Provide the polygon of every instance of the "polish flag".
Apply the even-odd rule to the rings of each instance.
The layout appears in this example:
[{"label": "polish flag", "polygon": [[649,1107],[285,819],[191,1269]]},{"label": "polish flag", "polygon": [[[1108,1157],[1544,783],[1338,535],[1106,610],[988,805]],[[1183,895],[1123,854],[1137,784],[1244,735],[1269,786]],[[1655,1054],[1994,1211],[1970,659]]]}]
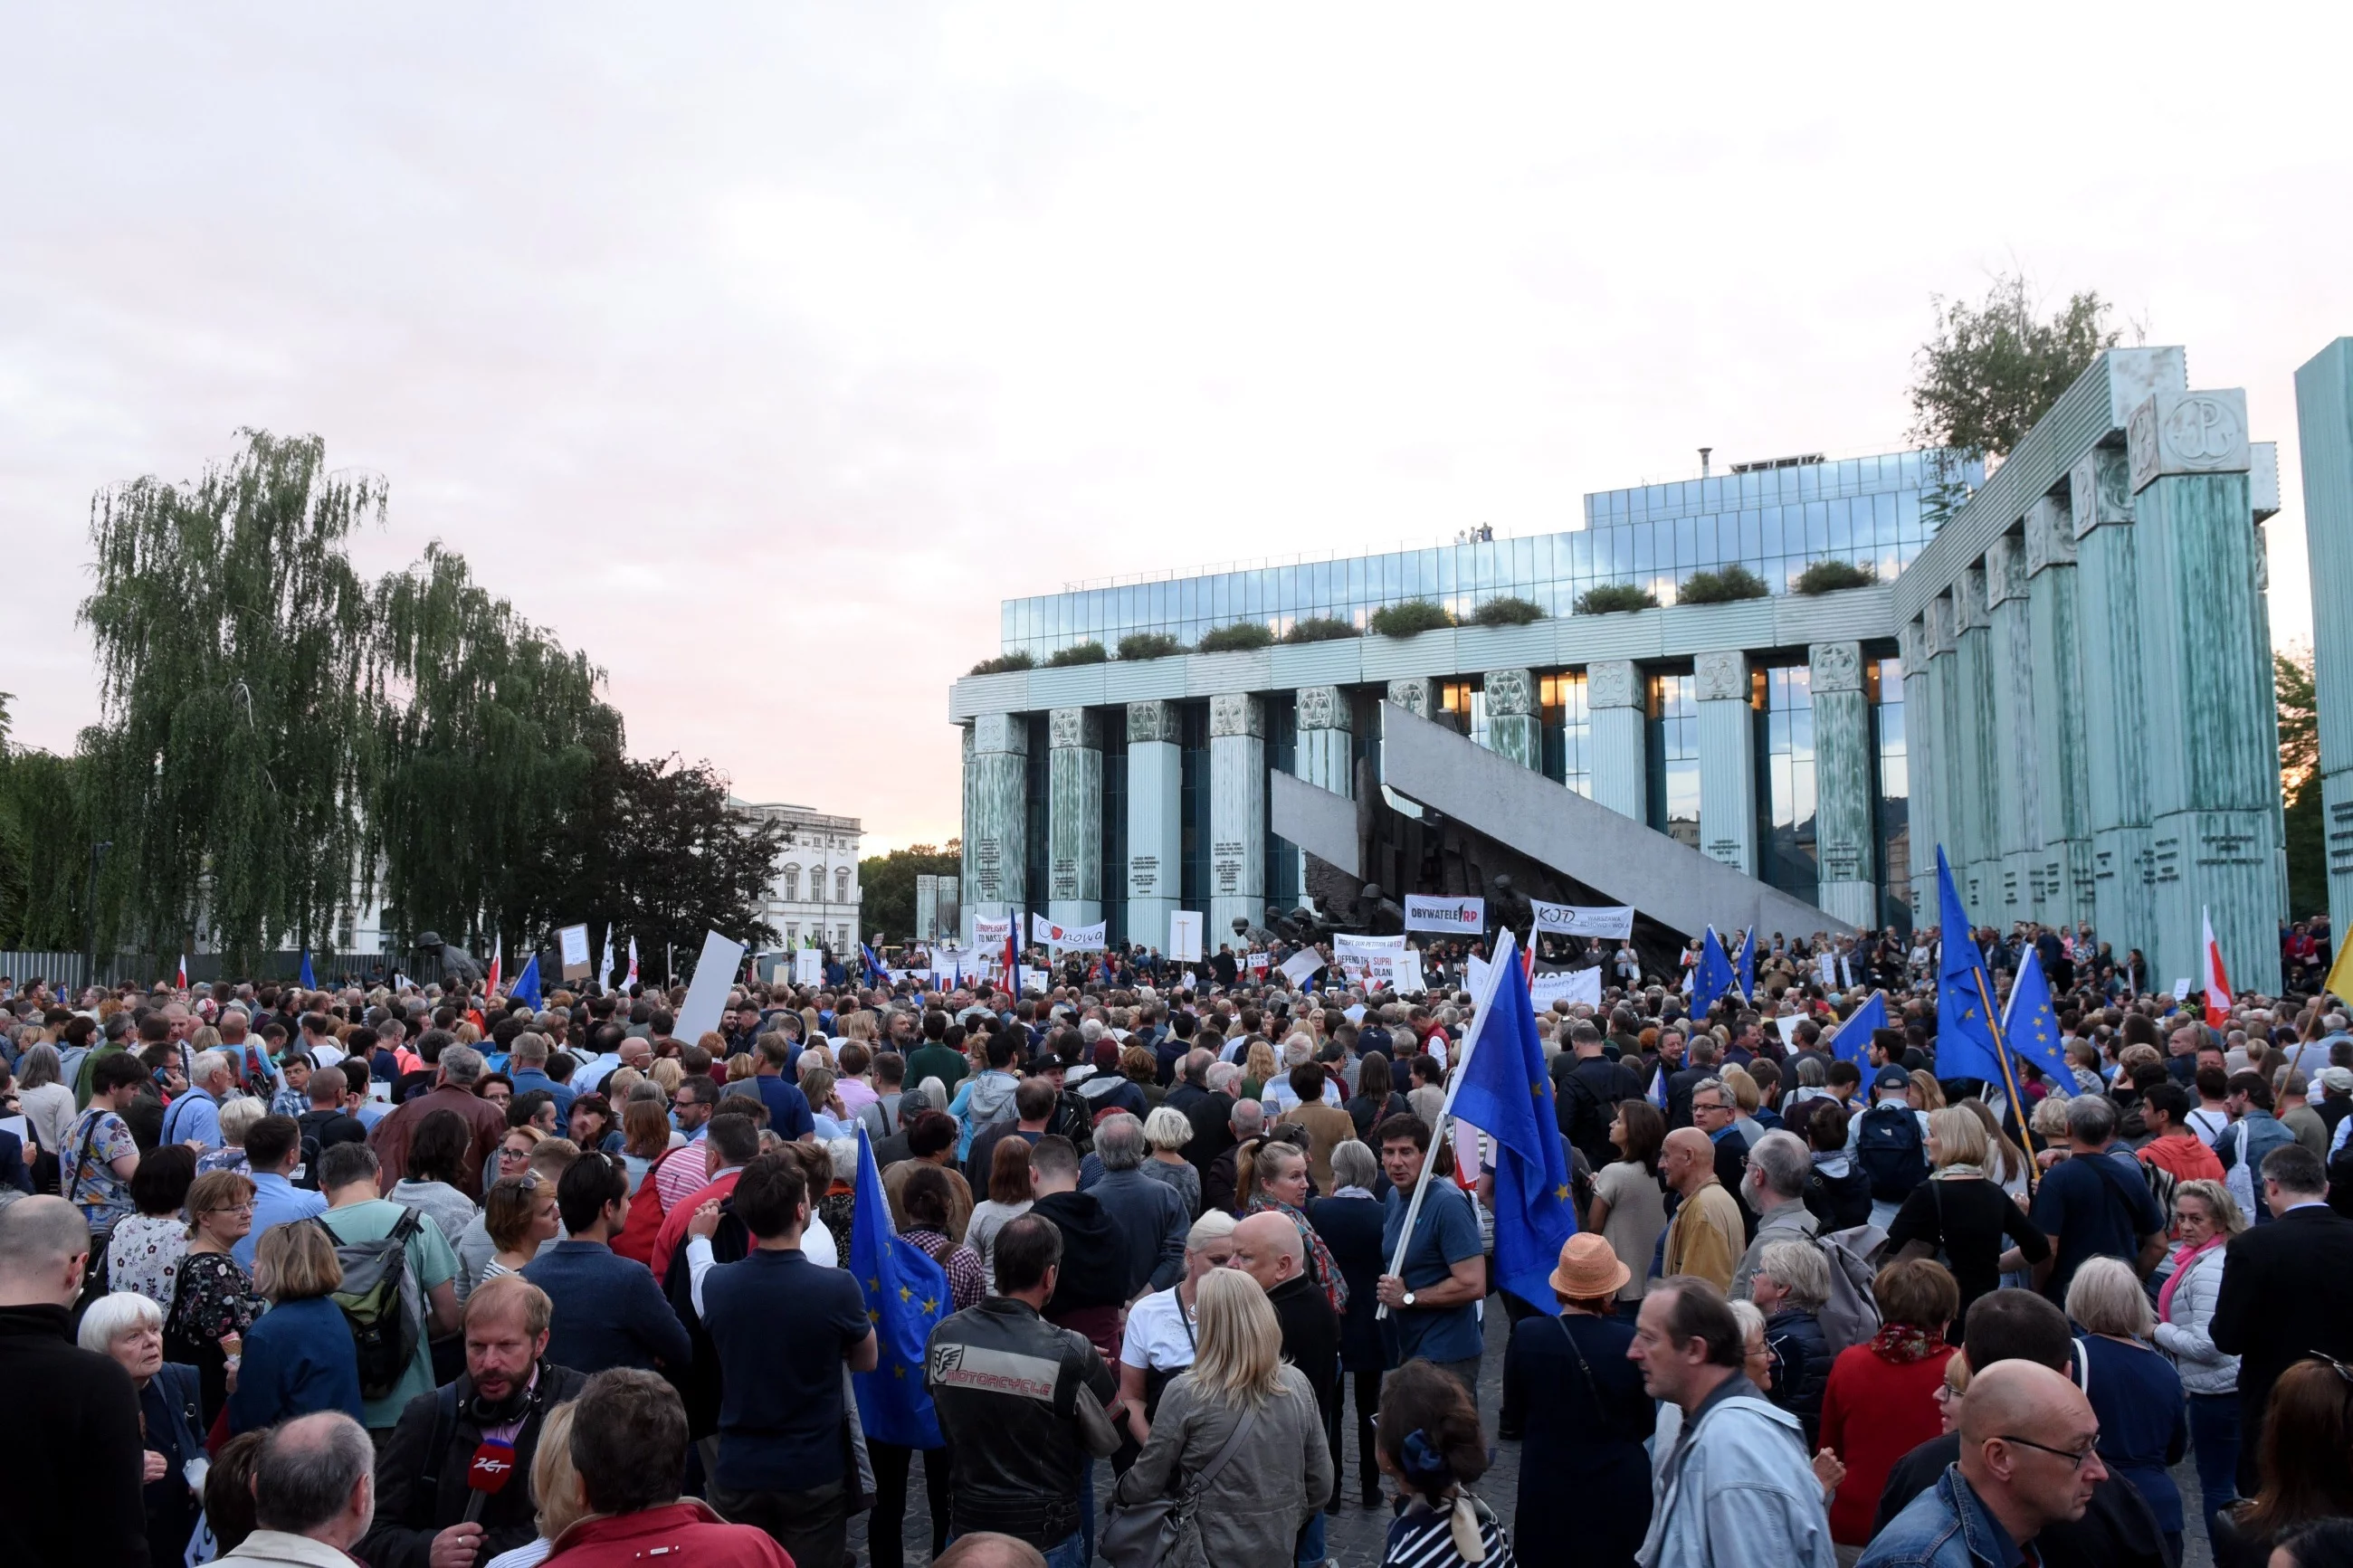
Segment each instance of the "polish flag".
[{"label": "polish flag", "polygon": [[639,962],[637,942],[633,934],[629,941],[628,971],[624,983],[625,986],[633,987],[639,984]]},{"label": "polish flag", "polygon": [[500,989],[501,974],[501,954],[495,945],[488,966],[485,991],[485,998],[495,996]]},{"label": "polish flag", "polygon": [[2211,928],[2210,913],[2201,906],[2201,921],[2203,925],[2202,973],[2201,987],[2205,996],[2205,1018],[2209,1026],[2219,1030],[2224,1026],[2232,1003],[2232,997],[2220,949]]},{"label": "polish flag", "polygon": [[189,986],[188,973],[188,959],[185,953],[180,956],[174,982],[175,989],[185,991]]}]

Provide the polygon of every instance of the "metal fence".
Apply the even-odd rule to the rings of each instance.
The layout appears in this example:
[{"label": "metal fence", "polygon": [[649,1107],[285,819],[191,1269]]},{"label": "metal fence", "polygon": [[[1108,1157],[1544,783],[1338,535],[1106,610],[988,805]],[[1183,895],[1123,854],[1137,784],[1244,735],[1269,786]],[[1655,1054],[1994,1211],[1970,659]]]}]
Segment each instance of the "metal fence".
[{"label": "metal fence", "polygon": [[[88,955],[79,952],[0,951],[0,974],[20,987],[35,978],[46,980],[55,991],[70,992],[93,984],[104,985],[169,984],[178,970],[182,955],[128,953],[100,954],[94,977]],[[302,954],[298,949],[263,953],[256,963],[231,974],[224,955],[194,953],[186,958],[191,984],[207,984],[220,980],[292,981],[300,976]],[[337,955],[315,952],[311,956],[316,980],[326,985],[341,978],[386,973],[397,963],[393,954]],[[438,978],[439,966],[437,955],[431,959],[430,977]]]}]

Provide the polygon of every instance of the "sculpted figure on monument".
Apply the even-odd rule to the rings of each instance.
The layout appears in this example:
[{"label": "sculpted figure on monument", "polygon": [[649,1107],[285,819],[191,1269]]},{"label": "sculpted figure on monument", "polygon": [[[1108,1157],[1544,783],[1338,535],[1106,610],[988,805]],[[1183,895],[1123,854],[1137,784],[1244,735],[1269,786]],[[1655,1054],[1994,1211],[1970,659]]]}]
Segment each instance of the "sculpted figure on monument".
[{"label": "sculpted figure on monument", "polygon": [[481,962],[461,948],[447,942],[434,931],[419,933],[417,940],[420,948],[437,953],[442,965],[443,980],[479,984],[486,978],[487,972]]}]

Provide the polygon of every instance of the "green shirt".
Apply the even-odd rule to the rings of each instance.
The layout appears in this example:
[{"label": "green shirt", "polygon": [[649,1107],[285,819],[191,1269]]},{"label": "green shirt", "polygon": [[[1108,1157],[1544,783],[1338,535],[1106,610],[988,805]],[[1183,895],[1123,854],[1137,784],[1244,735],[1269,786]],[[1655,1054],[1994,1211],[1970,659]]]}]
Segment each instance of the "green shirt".
[{"label": "green shirt", "polygon": [[[927,1043],[913,1052],[907,1061],[904,1085],[906,1089],[918,1089],[927,1078],[937,1077],[952,1095],[969,1070],[968,1061],[964,1054],[936,1042]],[[940,1110],[945,1107],[932,1107]]]},{"label": "green shirt", "polygon": [[[388,1238],[406,1211],[406,1206],[385,1199],[374,1199],[330,1210],[321,1217],[342,1245],[355,1246]],[[437,1286],[455,1279],[457,1258],[430,1215],[420,1215],[424,1222],[406,1242],[406,1266],[423,1297]],[[420,1333],[414,1356],[399,1384],[385,1398],[364,1400],[364,1423],[370,1429],[392,1428],[413,1397],[434,1391],[431,1353],[427,1335]]]}]

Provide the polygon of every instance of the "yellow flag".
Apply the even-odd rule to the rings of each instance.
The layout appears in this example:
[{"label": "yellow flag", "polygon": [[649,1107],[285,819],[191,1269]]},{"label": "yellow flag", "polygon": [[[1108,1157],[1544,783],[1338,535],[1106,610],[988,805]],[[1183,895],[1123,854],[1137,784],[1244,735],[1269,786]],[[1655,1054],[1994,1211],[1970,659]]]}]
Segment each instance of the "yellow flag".
[{"label": "yellow flag", "polygon": [[2325,982],[2324,990],[2338,996],[2341,1001],[2353,1001],[2353,932],[2348,932],[2347,938],[2339,941],[2336,957]]}]

